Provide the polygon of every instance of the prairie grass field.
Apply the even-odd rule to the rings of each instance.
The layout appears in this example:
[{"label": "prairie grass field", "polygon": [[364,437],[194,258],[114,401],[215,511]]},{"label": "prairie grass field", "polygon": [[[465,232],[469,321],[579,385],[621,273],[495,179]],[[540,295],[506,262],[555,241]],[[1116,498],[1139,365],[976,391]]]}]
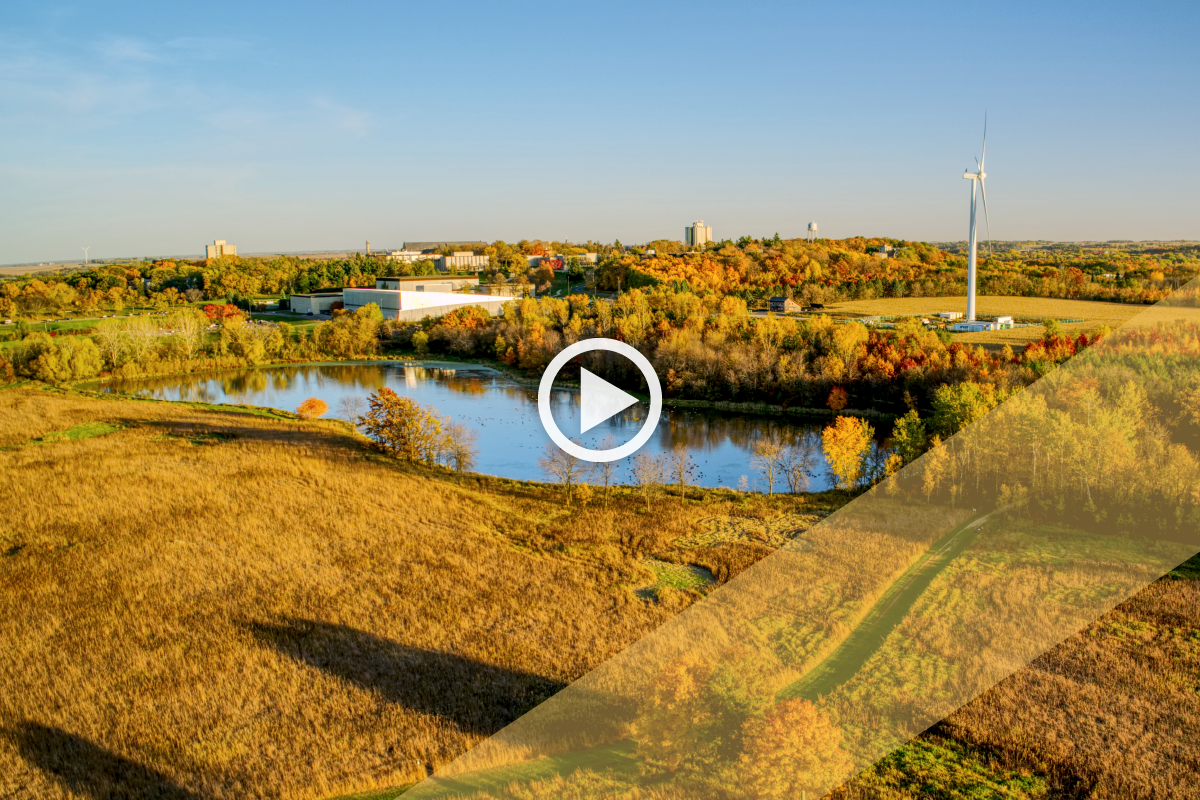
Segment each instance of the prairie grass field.
[{"label": "prairie grass field", "polygon": [[[99,399],[30,387],[0,391],[0,573],[3,577],[0,670],[0,795],[7,797],[323,797],[411,783],[465,750],[692,602],[697,593],[663,584],[649,600],[634,592],[653,576],[642,562],[715,515],[769,520],[794,513],[804,526],[843,501],[838,497],[747,497],[712,490],[665,497],[646,512],[641,498],[623,495],[568,508],[557,488],[407,467],[375,455],[343,422],[297,420],[166,403]],[[752,538],[709,553],[712,571],[728,577],[771,550]]]},{"label": "prairie grass field", "polygon": [[[28,384],[0,391],[0,622],[0,796],[19,798],[392,798],[781,546],[822,553],[821,563],[844,583],[825,614],[786,617],[796,678],[823,659],[861,623],[891,580],[841,548],[839,523],[809,529],[850,498],[844,493],[763,496],[719,490],[669,488],[649,506],[625,487],[569,507],[557,487],[409,466],[377,455],[350,425],[252,409],[105,398]],[[1199,792],[1200,743],[1190,723],[1200,714],[1200,569],[1194,561],[1125,602],[836,791],[837,798],[1185,798]],[[925,522],[878,546],[882,561],[915,564],[936,536],[967,518],[967,511],[931,506]],[[920,625],[922,603],[972,608],[972,591],[1003,592],[1003,585],[976,586],[970,557],[935,577],[907,622]],[[528,797],[560,796],[575,789],[544,764],[530,764]],[[592,795],[649,799],[599,772],[584,779]],[[1007,546],[992,553],[976,543],[967,555],[1012,561],[1022,554]],[[941,679],[918,663],[903,680]],[[889,644],[918,634],[900,625]]]}]

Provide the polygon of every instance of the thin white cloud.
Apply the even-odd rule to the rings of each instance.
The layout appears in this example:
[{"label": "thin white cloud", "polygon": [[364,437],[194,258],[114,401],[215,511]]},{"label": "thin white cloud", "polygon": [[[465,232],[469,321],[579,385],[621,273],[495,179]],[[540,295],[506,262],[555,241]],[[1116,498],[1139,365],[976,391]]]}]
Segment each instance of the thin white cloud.
[{"label": "thin white cloud", "polygon": [[125,37],[107,37],[95,44],[95,49],[104,59],[115,62],[127,62],[144,63],[161,61],[161,57],[150,43],[137,39]]},{"label": "thin white cloud", "polygon": [[319,113],[319,122],[358,137],[364,136],[370,132],[373,127],[373,119],[370,113],[341,104],[322,97],[312,99],[312,105]]}]

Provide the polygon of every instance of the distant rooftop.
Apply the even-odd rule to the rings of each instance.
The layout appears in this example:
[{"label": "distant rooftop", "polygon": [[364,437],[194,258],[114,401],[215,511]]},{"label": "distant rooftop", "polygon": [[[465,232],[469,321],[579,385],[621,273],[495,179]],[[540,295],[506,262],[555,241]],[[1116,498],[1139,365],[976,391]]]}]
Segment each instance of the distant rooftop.
[{"label": "distant rooftop", "polygon": [[421,252],[422,251],[438,249],[445,247],[451,247],[461,249],[469,249],[486,246],[485,242],[474,240],[469,241],[438,241],[416,242],[404,242],[404,250]]}]

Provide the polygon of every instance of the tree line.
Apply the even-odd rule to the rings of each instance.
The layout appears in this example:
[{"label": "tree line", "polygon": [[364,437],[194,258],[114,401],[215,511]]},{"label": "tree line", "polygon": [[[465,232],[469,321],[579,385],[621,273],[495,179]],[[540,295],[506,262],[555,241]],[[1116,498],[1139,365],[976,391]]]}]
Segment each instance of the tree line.
[{"label": "tree line", "polygon": [[[659,288],[631,290],[612,300],[584,296],[525,298],[508,304],[496,319],[477,307],[464,308],[419,324],[386,322],[381,330],[390,344],[422,353],[443,353],[460,357],[489,358],[537,376],[563,348],[583,339],[595,337],[617,338],[638,348],[649,358],[662,380],[664,395],[681,399],[765,402],[787,407],[872,409],[902,413],[911,403],[928,411],[941,384],[975,383],[981,392],[1002,399],[1100,338],[1103,332],[1071,338],[1052,323],[1043,339],[1018,353],[1007,347],[997,353],[951,341],[948,335],[925,329],[918,320],[902,320],[894,329],[872,330],[856,322],[839,323],[823,315],[803,319],[749,317],[744,299]],[[633,391],[644,390],[642,376],[625,361],[600,352],[581,357],[579,363],[610,381]]]}]

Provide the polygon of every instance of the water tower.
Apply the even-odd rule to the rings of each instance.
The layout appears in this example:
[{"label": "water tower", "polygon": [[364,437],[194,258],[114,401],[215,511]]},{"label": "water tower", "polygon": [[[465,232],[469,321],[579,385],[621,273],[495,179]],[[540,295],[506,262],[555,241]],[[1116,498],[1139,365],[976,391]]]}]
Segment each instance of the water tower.
[{"label": "water tower", "polygon": [[818,236],[819,231],[817,222],[813,221],[808,224],[807,230],[808,232],[808,241],[813,243]]}]

